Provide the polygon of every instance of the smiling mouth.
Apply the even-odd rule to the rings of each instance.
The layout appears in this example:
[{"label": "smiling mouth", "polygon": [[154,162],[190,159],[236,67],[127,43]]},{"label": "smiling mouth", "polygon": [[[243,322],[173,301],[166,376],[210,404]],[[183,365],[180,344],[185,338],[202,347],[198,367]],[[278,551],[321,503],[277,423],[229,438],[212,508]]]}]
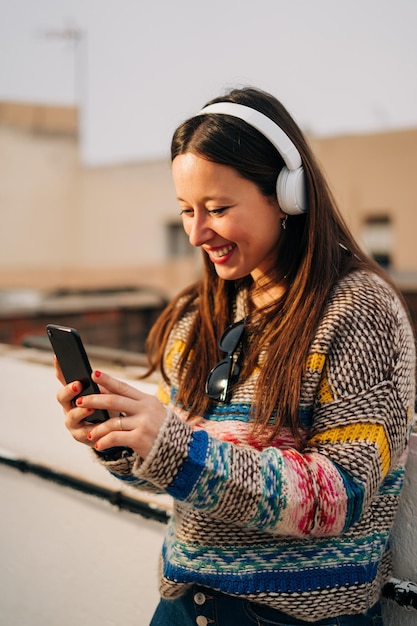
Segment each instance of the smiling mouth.
[{"label": "smiling mouth", "polygon": [[229,245],[219,248],[210,250],[209,253],[210,257],[214,259],[220,259],[226,256],[236,248],[236,244],[229,244]]}]

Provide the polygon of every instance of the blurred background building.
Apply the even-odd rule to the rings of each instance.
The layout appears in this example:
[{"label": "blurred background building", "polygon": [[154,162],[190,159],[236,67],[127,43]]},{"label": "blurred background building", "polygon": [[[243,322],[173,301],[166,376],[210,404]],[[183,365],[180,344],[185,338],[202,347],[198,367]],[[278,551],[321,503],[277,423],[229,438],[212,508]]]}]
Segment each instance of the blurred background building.
[{"label": "blurred background building", "polygon": [[42,333],[47,319],[78,325],[87,341],[135,351],[142,350],[147,331],[168,298],[199,275],[200,255],[191,249],[182,228],[170,174],[169,147],[172,133],[179,122],[196,112],[207,100],[235,85],[252,84],[273,92],[287,106],[310,138],[346,220],[363,246],[396,277],[415,315],[417,259],[414,249],[417,215],[415,165],[417,161],[417,44],[412,30],[417,10],[411,0],[379,2],[377,23],[374,0],[358,1],[362,20],[356,20],[352,4],[321,0],[313,5],[303,0],[289,4],[279,0],[261,0],[254,12],[235,0],[200,7],[189,0],[147,3],[89,0],[43,0],[35,4],[24,0],[0,0],[0,168],[0,341],[18,343],[28,334]]},{"label": "blurred background building", "polygon": [[[77,116],[76,108],[26,103],[2,102],[0,106],[0,174],[2,217],[0,260],[0,342],[20,343],[26,335],[44,334],[45,324],[50,320],[79,327],[87,342],[125,350],[142,351],[148,329],[168,299],[199,276],[200,254],[190,246],[182,227],[167,158],[124,164],[88,167],[79,163]],[[310,141],[326,173],[343,215],[363,247],[389,271],[402,289],[417,324],[417,255],[415,251],[415,234],[417,230],[417,178],[414,173],[417,157],[417,128],[326,137],[310,136]]]}]

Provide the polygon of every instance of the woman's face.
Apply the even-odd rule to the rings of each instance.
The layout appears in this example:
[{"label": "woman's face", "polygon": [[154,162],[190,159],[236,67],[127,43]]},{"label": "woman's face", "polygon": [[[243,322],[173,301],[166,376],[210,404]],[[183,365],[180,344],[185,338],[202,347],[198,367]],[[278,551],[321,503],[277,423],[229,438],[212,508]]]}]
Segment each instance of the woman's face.
[{"label": "woman's face", "polygon": [[218,164],[204,159],[191,152],[176,156],[172,165],[174,183],[181,210],[184,229],[192,245],[203,249],[208,255],[220,277],[226,280],[235,280],[251,274],[257,284],[276,261],[276,245],[281,232],[281,220],[286,216],[280,209],[276,198],[266,198],[254,183],[241,177],[233,167]]}]

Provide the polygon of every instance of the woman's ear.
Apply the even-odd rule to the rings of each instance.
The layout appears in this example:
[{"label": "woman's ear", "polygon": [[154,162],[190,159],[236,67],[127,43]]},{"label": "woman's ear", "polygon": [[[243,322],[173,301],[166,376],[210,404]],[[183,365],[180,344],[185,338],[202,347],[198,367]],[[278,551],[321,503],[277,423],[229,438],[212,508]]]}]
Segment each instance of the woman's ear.
[{"label": "woman's ear", "polygon": [[276,207],[277,211],[278,209],[278,214],[280,219],[283,219],[288,215],[284,212],[283,212],[279,204],[277,197],[275,196],[276,195],[268,197],[272,207],[273,206]]}]

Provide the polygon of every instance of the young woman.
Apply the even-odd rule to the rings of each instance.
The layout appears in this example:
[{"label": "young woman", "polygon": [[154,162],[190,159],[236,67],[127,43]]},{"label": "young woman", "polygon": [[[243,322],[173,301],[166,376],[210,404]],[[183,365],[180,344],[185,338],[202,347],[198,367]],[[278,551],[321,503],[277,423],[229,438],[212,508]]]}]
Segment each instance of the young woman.
[{"label": "young woman", "polygon": [[[133,486],[166,492],[174,497],[174,511],[164,543],[160,585],[161,599],[151,625],[342,624],[381,624],[379,594],[390,573],[389,537],[403,480],[405,451],[414,413],[414,338],[401,299],[381,271],[358,247],[340,216],[322,174],[303,135],[284,107],[271,95],[247,87],[217,99],[177,129],[172,142],[172,170],[184,227],[191,244],[203,250],[204,268],[202,279],[179,295],[167,308],[150,334],[148,345],[151,370],[162,373],[158,399],[97,371],[94,377],[106,393],[78,399],[75,409],[71,401],[81,388],[79,381],[62,387],[57,397],[65,409],[67,426],[77,440],[94,448],[104,467]],[[108,409],[114,417],[96,426],[83,421],[96,409]]]}]

